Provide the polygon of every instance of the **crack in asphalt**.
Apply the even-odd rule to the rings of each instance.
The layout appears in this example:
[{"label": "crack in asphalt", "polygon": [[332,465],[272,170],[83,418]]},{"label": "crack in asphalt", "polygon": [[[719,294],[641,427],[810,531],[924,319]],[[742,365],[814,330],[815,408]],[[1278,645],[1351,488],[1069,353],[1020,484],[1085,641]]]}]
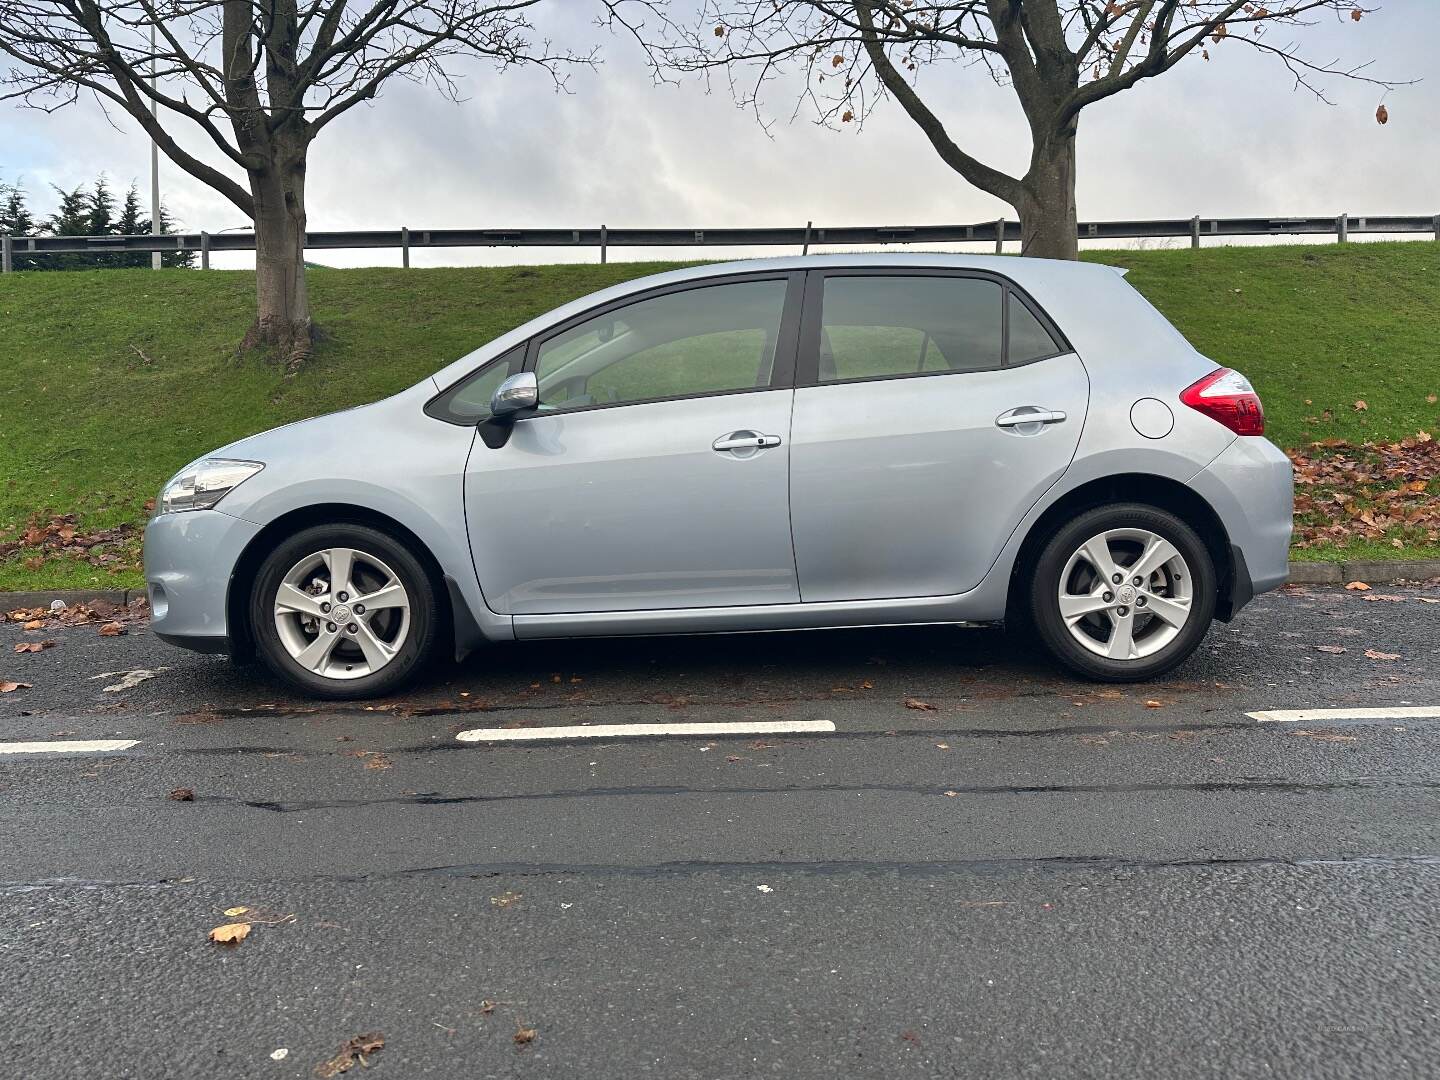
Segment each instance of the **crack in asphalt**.
[{"label": "crack in asphalt", "polygon": [[681,786],[638,786],[573,789],[530,793],[448,796],[436,792],[370,799],[272,801],[226,796],[198,796],[193,802],[232,805],[279,813],[394,805],[440,806],[582,798],[646,797],[680,795],[789,795],[815,793],[862,793],[913,794],[930,796],[975,795],[1185,793],[1319,793],[1332,791],[1440,789],[1440,780],[1397,780],[1374,777],[1358,777],[1320,783],[1309,783],[1263,778],[1211,782],[1049,785],[940,785],[838,784],[798,786],[697,788]]},{"label": "crack in asphalt", "polygon": [[353,884],[428,878],[475,879],[558,877],[600,877],[653,879],[719,873],[735,875],[760,874],[794,874],[817,877],[853,874],[919,878],[963,874],[1001,875],[1043,871],[1091,870],[1121,873],[1139,873],[1213,869],[1260,869],[1274,867],[1306,869],[1395,869],[1440,867],[1440,854],[1371,854],[1310,857],[1269,855],[1148,860],[1115,856],[1041,856],[985,857],[925,861],[843,860],[670,861],[651,864],[524,863],[518,862],[452,864],[402,869],[380,873],[318,874],[286,878],[176,878],[153,880],[116,880],[56,878],[25,882],[0,882],[0,896],[44,891],[126,889],[157,890],[224,882],[227,887],[254,880],[269,886],[318,884]]}]

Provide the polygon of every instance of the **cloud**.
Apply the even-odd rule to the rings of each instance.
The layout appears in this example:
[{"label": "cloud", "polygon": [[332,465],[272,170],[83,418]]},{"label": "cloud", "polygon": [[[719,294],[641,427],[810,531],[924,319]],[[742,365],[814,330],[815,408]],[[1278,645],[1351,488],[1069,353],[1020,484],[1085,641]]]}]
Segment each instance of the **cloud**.
[{"label": "cloud", "polygon": [[[307,195],[311,229],[641,225],[710,228],[741,225],[892,224],[991,220],[1014,211],[958,180],[893,102],[883,103],[862,128],[821,129],[803,112],[792,121],[793,87],[776,86],[767,101],[768,133],[717,84],[654,85],[633,42],[594,30],[589,6],[566,4],[549,8],[547,30],[569,40],[602,39],[604,64],[572,73],[570,94],[556,93],[544,73],[473,65],[463,71],[461,104],[447,102],[428,89],[401,80],[324,131],[312,151]],[[1157,79],[1084,112],[1080,126],[1078,199],[1082,218],[1431,212],[1440,175],[1440,79],[1398,89],[1386,98],[1392,121],[1383,128],[1373,120],[1381,89],[1327,79],[1333,107],[1294,89],[1280,64],[1228,41]],[[22,180],[44,206],[46,184],[74,186],[105,170],[122,186],[134,177],[147,187],[149,142],[123,118],[111,125],[88,103],[48,116],[0,104],[6,136],[0,176]],[[1028,151],[1014,98],[977,69],[957,66],[923,72],[922,90],[968,149],[1010,171],[1022,170]],[[1431,0],[1390,0],[1383,12],[1355,24],[1326,19],[1303,39],[1312,56],[1377,59],[1374,72],[1403,79],[1436,74],[1429,37],[1419,26],[1435,17]],[[187,228],[217,231],[245,220],[226,200],[162,162],[164,198]],[[594,253],[504,249],[416,251],[415,264],[593,259]],[[397,252],[324,252],[324,261],[345,264],[399,261]]]}]

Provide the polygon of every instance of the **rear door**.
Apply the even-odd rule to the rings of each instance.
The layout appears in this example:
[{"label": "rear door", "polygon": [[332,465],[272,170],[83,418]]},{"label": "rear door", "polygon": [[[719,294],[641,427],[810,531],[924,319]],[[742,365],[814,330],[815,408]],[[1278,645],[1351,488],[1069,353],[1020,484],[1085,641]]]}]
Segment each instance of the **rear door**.
[{"label": "rear door", "polygon": [[840,270],[809,274],[795,397],[791,454],[791,518],[800,591],[805,603],[947,595],[968,591],[982,580],[1019,521],[1068,466],[1078,443],[1088,403],[1088,377],[1060,333],[1028,298],[996,276],[946,271]]}]

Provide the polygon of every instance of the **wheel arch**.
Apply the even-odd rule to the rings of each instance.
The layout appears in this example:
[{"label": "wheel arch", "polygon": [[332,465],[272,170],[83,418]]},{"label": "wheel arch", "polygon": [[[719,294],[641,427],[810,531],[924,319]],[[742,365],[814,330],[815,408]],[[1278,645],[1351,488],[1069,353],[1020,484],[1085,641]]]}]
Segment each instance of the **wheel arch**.
[{"label": "wheel arch", "polygon": [[[464,607],[464,600],[456,597],[440,564],[428,546],[417,534],[395,518],[370,508],[346,503],[322,503],[297,508],[277,517],[266,525],[252,538],[235,563],[227,589],[226,604],[226,623],[232,657],[243,659],[253,658],[255,647],[253,628],[250,624],[250,593],[263,561],[284,539],[305,528],[322,525],[348,524],[363,525],[383,532],[407,546],[421,564],[430,580],[441,609],[438,613],[441,628],[452,638],[457,627],[457,605]],[[466,607],[460,618],[471,619]]]},{"label": "wheel arch", "polygon": [[1202,538],[1215,566],[1217,593],[1216,618],[1228,622],[1235,608],[1230,599],[1235,588],[1238,554],[1219,515],[1209,503],[1192,488],[1177,480],[1153,474],[1123,473],[1093,479],[1067,492],[1050,505],[1030,527],[1012,565],[1007,602],[1007,622],[1023,610],[1030,576],[1043,546],[1064,521],[1093,508],[1115,503],[1141,503],[1165,510],[1184,520]]}]

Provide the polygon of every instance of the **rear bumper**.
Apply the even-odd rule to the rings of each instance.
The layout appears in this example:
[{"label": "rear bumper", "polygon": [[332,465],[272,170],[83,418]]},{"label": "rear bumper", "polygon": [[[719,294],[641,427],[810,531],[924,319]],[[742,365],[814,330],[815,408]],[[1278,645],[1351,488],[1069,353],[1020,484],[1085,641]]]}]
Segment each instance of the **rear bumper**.
[{"label": "rear bumper", "polygon": [[230,648],[226,620],[228,590],[238,558],[262,527],[216,510],[202,510],[162,515],[148,522],[144,540],[144,570],[151,607],[151,631],[168,643],[201,652],[228,652]]},{"label": "rear bumper", "polygon": [[1230,541],[1232,569],[1221,584],[1217,618],[1227,621],[1256,595],[1276,588],[1288,581],[1289,549],[1293,524],[1293,469],[1287,456],[1267,439],[1252,437],[1239,437],[1189,483],[1219,515]]}]

